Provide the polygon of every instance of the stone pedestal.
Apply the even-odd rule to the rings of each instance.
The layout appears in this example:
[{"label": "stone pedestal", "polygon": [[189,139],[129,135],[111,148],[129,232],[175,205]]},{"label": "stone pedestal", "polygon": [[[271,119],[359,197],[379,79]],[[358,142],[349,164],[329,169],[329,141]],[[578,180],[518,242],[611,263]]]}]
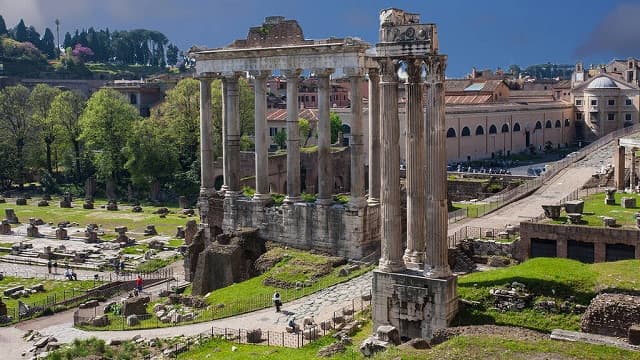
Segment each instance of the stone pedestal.
[{"label": "stone pedestal", "polygon": [[615,199],[614,195],[616,191],[617,190],[612,188],[608,188],[604,191],[606,191],[606,195],[605,200],[604,199],[606,205],[615,205]]},{"label": "stone pedestal", "polygon": [[560,217],[561,207],[560,205],[542,205],[546,218],[557,219]]},{"label": "stone pedestal", "polygon": [[16,215],[14,210],[11,208],[6,208],[5,211],[5,217],[7,221],[11,224],[18,224],[19,222],[17,215]]},{"label": "stone pedestal", "polygon": [[27,205],[27,201],[26,198],[22,197],[18,197],[16,200],[16,205],[20,206]]},{"label": "stone pedestal", "polygon": [[584,209],[584,201],[582,200],[572,200],[574,201],[569,201],[565,202],[564,206],[567,213],[578,213],[582,214]]},{"label": "stone pedestal", "polygon": [[635,198],[623,197],[621,200],[621,206],[624,208],[635,208],[636,206],[636,200]]},{"label": "stone pedestal", "polygon": [[56,229],[55,234],[57,240],[64,240],[68,239],[68,237],[66,229],[60,227]]},{"label": "stone pedestal", "polygon": [[9,221],[6,219],[4,219],[0,224],[0,235],[10,235],[12,231],[11,232],[11,227]]},{"label": "stone pedestal", "polygon": [[38,232],[38,227],[32,224],[28,224],[27,227],[27,237],[40,237],[39,230]]},{"label": "stone pedestal", "polygon": [[421,272],[409,273],[391,273],[374,270],[372,291],[373,295],[372,304],[372,310],[374,322],[373,328],[386,325],[390,325],[399,329],[401,337],[431,339],[435,330],[448,327],[458,310],[457,277],[453,276],[437,279],[425,278]]}]

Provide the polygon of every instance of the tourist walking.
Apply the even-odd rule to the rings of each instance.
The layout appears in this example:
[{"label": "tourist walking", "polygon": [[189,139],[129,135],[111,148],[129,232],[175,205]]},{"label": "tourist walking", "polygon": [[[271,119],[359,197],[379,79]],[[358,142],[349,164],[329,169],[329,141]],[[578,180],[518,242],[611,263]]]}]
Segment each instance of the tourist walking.
[{"label": "tourist walking", "polygon": [[281,310],[282,303],[279,292],[276,291],[273,296],[272,299],[274,303],[276,310],[276,312],[280,312]]},{"label": "tourist walking", "polygon": [[142,290],[143,282],[141,277],[139,274],[136,280],[136,288],[139,294],[140,292],[141,294]]},{"label": "tourist walking", "polygon": [[47,263],[48,273],[51,274],[52,264],[51,260],[49,259]]},{"label": "tourist walking", "polygon": [[57,268],[58,266],[57,261],[54,261],[53,266],[55,275],[56,273],[57,275]]}]

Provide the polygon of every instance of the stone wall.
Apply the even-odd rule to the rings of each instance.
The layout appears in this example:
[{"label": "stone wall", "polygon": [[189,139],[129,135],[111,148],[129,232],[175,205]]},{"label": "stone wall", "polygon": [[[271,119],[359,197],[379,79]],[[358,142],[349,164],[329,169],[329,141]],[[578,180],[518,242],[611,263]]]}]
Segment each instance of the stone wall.
[{"label": "stone wall", "polygon": [[499,184],[504,189],[517,186],[515,184],[507,179],[493,178],[486,181],[462,180],[448,180],[447,184],[448,186],[448,199],[452,201],[461,201],[473,199],[483,199],[489,196],[495,195],[497,193],[493,193],[488,190],[491,184]]},{"label": "stone wall", "polygon": [[457,278],[453,276],[445,279],[434,279],[416,275],[401,273],[390,273],[374,270],[372,290],[372,316],[375,321],[373,328],[377,329],[381,325],[392,325],[398,329],[401,337],[432,339],[434,330],[448,327],[458,311]]},{"label": "stone wall", "polygon": [[491,240],[487,240],[473,239],[473,254],[477,256],[492,256],[494,255],[507,257],[511,257],[514,252],[516,245],[517,247],[518,242],[504,243]]},{"label": "stone wall", "polygon": [[521,261],[528,259],[531,255],[531,245],[532,239],[551,240],[556,242],[556,251],[557,257],[566,258],[568,253],[568,242],[573,241],[588,243],[592,243],[594,248],[594,262],[604,262],[607,257],[607,245],[622,244],[635,247],[635,258],[640,260],[640,230],[630,229],[622,229],[572,225],[564,225],[524,222],[520,222],[520,232],[521,238],[516,249],[514,249],[514,257]]},{"label": "stone wall", "polygon": [[236,199],[224,199],[224,206],[225,211],[223,228],[225,232],[240,228],[253,228],[258,229],[258,235],[262,238],[304,249],[313,249],[323,251],[335,255],[358,259],[379,251],[380,242],[379,223],[379,206],[369,206],[359,209],[351,209],[347,206],[338,204],[330,206],[319,206],[314,203],[303,203],[287,204],[276,207],[265,207],[246,198],[240,197]]},{"label": "stone wall", "polygon": [[592,300],[581,320],[581,331],[586,332],[609,336],[626,337],[630,326],[640,323],[640,297],[622,294],[609,294],[605,293],[597,296]]}]

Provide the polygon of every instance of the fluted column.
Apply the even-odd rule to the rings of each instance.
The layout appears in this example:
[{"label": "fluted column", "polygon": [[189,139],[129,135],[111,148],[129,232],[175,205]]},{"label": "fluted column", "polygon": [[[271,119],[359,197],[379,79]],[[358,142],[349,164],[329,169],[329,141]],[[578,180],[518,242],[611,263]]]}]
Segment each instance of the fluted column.
[{"label": "fluted column", "polygon": [[631,148],[631,154],[630,175],[630,187],[632,191],[635,191],[635,184],[636,180],[635,171],[635,166],[636,158],[635,154],[636,148]]},{"label": "fluted column", "polygon": [[424,135],[424,116],[422,103],[423,85],[421,80],[422,60],[406,60],[408,78],[406,82],[407,109],[406,116],[407,123],[406,146],[406,158],[407,162],[406,175],[407,210],[407,247],[405,251],[404,260],[407,267],[413,269],[421,270],[424,265],[425,231],[425,155],[426,149]]},{"label": "fluted column", "polygon": [[318,129],[318,190],[317,203],[327,205],[332,203],[333,199],[334,182],[330,148],[331,142],[331,131],[329,111],[330,107],[330,75],[335,70],[331,69],[320,69],[315,72],[318,78],[318,110],[319,114]]},{"label": "fluted column", "polygon": [[252,73],[254,77],[255,103],[255,129],[254,133],[255,143],[255,180],[256,190],[253,199],[259,201],[269,199],[270,195],[269,186],[268,160],[267,123],[267,111],[266,82],[267,78],[271,73],[271,71],[261,71]]},{"label": "fluted column", "polygon": [[432,55],[425,62],[427,71],[426,90],[425,138],[426,142],[426,249],[425,276],[440,278],[452,275],[448,264],[448,253],[447,230],[448,223],[447,210],[446,138],[445,113],[444,75],[446,66],[446,55]]},{"label": "fluted column", "polygon": [[352,117],[351,124],[350,157],[351,162],[350,167],[351,172],[350,181],[350,189],[351,196],[349,205],[353,207],[363,207],[366,203],[365,199],[364,176],[364,145],[363,141],[364,125],[364,115],[362,109],[362,99],[361,86],[363,79],[363,74],[361,69],[346,69],[346,73],[349,77],[350,81],[351,101],[351,113]]},{"label": "fluted column", "polygon": [[222,80],[223,98],[224,143],[225,147],[223,155],[224,159],[224,179],[226,187],[225,192],[226,196],[236,196],[240,190],[239,162],[240,142],[240,125],[238,75],[237,73],[232,73],[224,76]]},{"label": "fluted column", "polygon": [[368,161],[369,171],[368,175],[369,181],[369,190],[368,203],[372,205],[379,203],[380,195],[380,121],[379,72],[377,68],[372,68],[368,70],[369,80],[368,112],[369,118],[369,142]]},{"label": "fluted column", "polygon": [[214,186],[215,182],[213,167],[214,156],[213,153],[213,131],[211,109],[211,88],[212,78],[208,77],[200,77],[200,133],[201,167],[201,194],[212,194],[215,190]]},{"label": "fluted column", "polygon": [[401,231],[402,233],[400,201],[400,168],[399,125],[397,91],[398,81],[397,72],[398,66],[392,59],[388,58],[379,59],[381,74],[380,89],[381,141],[381,190],[380,194],[381,210],[381,258],[379,262],[379,270],[389,272],[395,272],[404,270]]},{"label": "fluted column", "polygon": [[300,142],[298,120],[299,111],[298,90],[299,77],[301,73],[300,69],[284,71],[287,81],[287,149],[287,194],[284,200],[287,203],[293,203],[300,200]]}]

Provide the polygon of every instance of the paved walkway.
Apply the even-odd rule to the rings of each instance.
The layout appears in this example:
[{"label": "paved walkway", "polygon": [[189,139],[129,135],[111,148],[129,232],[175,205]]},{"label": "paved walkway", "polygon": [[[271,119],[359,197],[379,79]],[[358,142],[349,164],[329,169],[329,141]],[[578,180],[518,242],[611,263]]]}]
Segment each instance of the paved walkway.
[{"label": "paved walkway", "polygon": [[290,317],[295,318],[297,323],[302,323],[303,318],[313,316],[317,323],[331,319],[335,312],[339,312],[345,307],[351,308],[352,302],[358,310],[361,305],[361,294],[370,294],[372,278],[372,271],[361,276],[318,292],[303,298],[284,304],[282,313],[276,313],[274,309],[270,308],[228,318],[188,325],[155,329],[122,331],[86,331],[73,328],[73,311],[68,311],[49,317],[44,317],[24,322],[18,324],[9,331],[0,330],[0,348],[11,348],[18,356],[31,346],[22,340],[21,335],[30,329],[38,330],[41,334],[55,336],[59,342],[71,342],[76,338],[83,339],[94,337],[106,340],[113,339],[129,339],[138,334],[146,338],[163,337],[173,337],[179,334],[188,336],[210,331],[211,327],[239,329],[238,328],[250,329],[257,328],[264,330],[283,332]]}]

